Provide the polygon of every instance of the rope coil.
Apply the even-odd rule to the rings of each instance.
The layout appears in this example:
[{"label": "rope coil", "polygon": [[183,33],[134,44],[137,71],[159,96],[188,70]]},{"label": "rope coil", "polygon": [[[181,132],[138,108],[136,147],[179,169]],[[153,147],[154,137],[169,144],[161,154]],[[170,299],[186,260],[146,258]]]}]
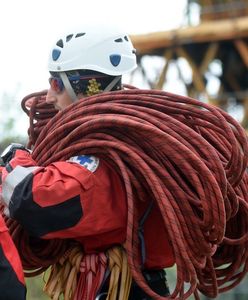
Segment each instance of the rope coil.
[{"label": "rope coil", "polygon": [[[80,100],[59,113],[45,104],[45,92],[26,96],[22,103],[23,110],[30,116],[29,143],[33,148],[32,158],[41,166],[46,166],[55,161],[65,160],[78,153],[94,155],[107,161],[119,174],[123,180],[127,195],[128,211],[127,237],[125,247],[132,276],[139,286],[154,299],[186,299],[192,294],[199,300],[198,290],[209,297],[216,297],[219,292],[227,291],[239,283],[247,272],[248,238],[248,199],[247,186],[248,182],[246,169],[248,158],[247,136],[242,126],[226,113],[218,108],[198,101],[194,99],[161,91],[132,89],[101,94]],[[177,271],[177,283],[170,297],[166,298],[155,294],[147,285],[140,270],[139,261],[138,224],[136,202],[148,196],[159,208],[175,254]],[[21,243],[23,232],[14,230],[12,235],[22,256],[25,268],[30,270],[39,268],[43,269],[54,262],[46,263],[47,257],[42,258],[43,262],[37,262],[33,246],[29,242]],[[57,254],[59,259],[68,247],[66,239],[57,248]],[[36,97],[29,111],[26,107],[25,102],[32,97]],[[53,241],[47,241],[41,253],[48,251]],[[190,287],[185,292],[185,283]]]}]

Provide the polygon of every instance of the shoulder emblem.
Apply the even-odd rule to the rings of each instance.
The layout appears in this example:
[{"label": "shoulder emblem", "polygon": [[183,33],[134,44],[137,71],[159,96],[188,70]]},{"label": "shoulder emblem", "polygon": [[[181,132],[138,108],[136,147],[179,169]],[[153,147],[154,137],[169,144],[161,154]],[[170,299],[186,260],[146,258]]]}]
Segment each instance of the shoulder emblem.
[{"label": "shoulder emblem", "polygon": [[75,156],[71,157],[68,161],[72,162],[77,163],[84,167],[88,170],[92,172],[95,172],[99,165],[99,158],[95,157],[96,156],[86,155],[78,155],[80,156]]}]

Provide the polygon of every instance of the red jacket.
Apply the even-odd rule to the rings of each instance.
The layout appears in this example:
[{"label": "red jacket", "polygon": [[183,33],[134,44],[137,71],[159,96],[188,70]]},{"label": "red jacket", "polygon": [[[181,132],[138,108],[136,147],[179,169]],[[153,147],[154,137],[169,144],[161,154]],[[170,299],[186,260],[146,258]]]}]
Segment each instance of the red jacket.
[{"label": "red jacket", "polygon": [[22,267],[18,253],[12,240],[10,236],[7,228],[3,219],[0,214],[0,299],[5,300],[22,300],[26,299],[26,289],[24,281],[24,277]]},{"label": "red jacket", "polygon": [[[99,161],[96,157],[83,155],[72,158],[72,161],[53,163],[47,167],[28,168],[36,165],[27,151],[17,150],[15,157],[11,161],[13,171],[8,174],[3,183],[3,196],[9,205],[10,215],[15,219],[32,235],[48,239],[53,238],[73,238],[81,242],[86,253],[91,253],[106,249],[116,244],[123,244],[126,238],[127,216],[127,206],[125,193],[121,179],[103,160]],[[144,223],[144,236],[146,253],[145,262],[145,268],[152,269],[168,267],[174,265],[174,256],[168,241],[168,236],[165,229],[158,209],[154,205]],[[148,207],[145,201],[138,209],[141,217]]]}]

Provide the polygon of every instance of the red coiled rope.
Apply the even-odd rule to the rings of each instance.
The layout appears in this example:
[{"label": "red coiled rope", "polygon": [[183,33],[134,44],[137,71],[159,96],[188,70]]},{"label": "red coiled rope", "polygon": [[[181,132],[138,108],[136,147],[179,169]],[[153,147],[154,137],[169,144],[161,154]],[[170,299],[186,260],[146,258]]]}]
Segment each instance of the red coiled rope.
[{"label": "red coiled rope", "polygon": [[[198,290],[210,297],[216,297],[218,293],[228,290],[240,282],[247,272],[248,224],[247,186],[248,182],[246,170],[248,155],[247,138],[244,130],[234,119],[219,109],[190,98],[159,91],[153,91],[132,89],[117,92],[105,93],[83,99],[61,112],[51,111],[44,102],[44,93],[30,95],[23,100],[24,109],[30,117],[30,145],[34,145],[32,156],[39,165],[46,166],[54,161],[65,160],[78,153],[91,154],[108,161],[122,177],[126,190],[128,205],[128,219],[126,249],[133,277],[142,288],[155,299],[187,299],[193,292],[198,300]],[[141,273],[138,261],[139,252],[137,229],[138,224],[136,206],[136,201],[143,201],[146,196],[159,206],[176,258],[177,274],[177,284],[170,298],[164,298],[157,295],[147,286]],[[27,269],[45,268],[52,263],[43,253],[51,253],[52,241],[46,241],[41,252],[37,251],[35,243],[20,243],[22,235],[20,230],[14,237]],[[67,247],[67,241],[59,242],[57,253],[59,258]],[[35,96],[36,100],[29,111],[25,107],[25,101]],[[185,291],[185,283],[190,287]]]}]

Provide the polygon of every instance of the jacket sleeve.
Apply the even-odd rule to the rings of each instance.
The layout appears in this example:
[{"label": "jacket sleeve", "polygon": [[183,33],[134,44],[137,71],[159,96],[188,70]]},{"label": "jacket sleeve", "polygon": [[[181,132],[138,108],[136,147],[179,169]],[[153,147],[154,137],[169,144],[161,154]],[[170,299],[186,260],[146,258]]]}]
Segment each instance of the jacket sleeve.
[{"label": "jacket sleeve", "polygon": [[[85,242],[93,243],[92,241],[105,236],[104,240],[115,243],[121,243],[125,240],[126,217],[127,212],[125,195],[122,184],[119,177],[113,170],[102,161],[96,161],[96,158],[87,156],[79,156],[78,163],[74,161],[61,162],[56,162],[46,167],[40,167],[34,166],[35,163],[28,152],[18,150],[15,157],[11,162],[12,170],[4,179],[3,184],[3,198],[9,207],[10,217],[16,219],[32,236],[47,238],[75,238]],[[94,248],[94,244],[90,246]]]},{"label": "jacket sleeve", "polygon": [[0,289],[1,293],[0,295],[0,299],[4,299],[15,300],[17,299],[24,300],[26,299],[26,289],[24,281],[24,277],[22,267],[18,253],[12,240],[10,236],[7,228],[1,215],[0,216]]}]

